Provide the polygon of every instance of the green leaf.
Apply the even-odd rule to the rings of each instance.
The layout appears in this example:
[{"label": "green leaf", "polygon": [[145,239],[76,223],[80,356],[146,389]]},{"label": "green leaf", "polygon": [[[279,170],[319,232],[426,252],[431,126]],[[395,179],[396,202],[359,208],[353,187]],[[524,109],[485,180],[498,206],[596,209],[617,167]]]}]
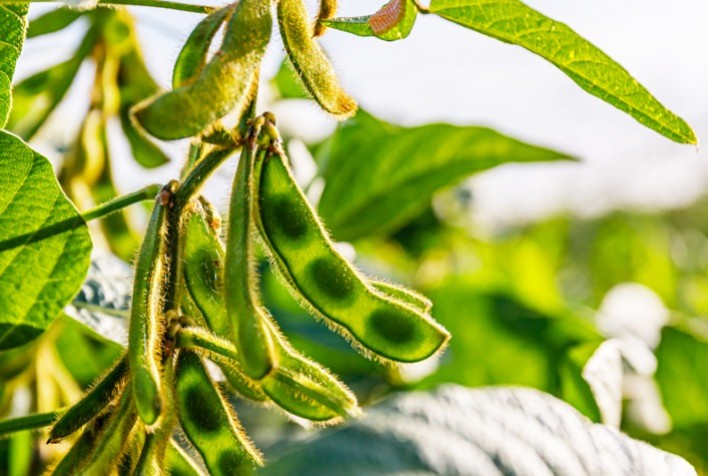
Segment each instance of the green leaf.
[{"label": "green leaf", "polygon": [[634,117],[637,121],[676,142],[693,144],[697,143],[697,138],[689,125],[661,104],[621,66],[596,47],[584,39],[563,23],[557,22],[516,0],[431,0],[430,12],[456,23],[507,43],[516,44],[550,61],[586,91]]},{"label": "green leaf", "polygon": [[19,3],[17,4],[0,4],[0,127],[4,127],[7,122],[12,104],[11,93],[11,84],[17,60],[21,52],[25,37],[27,23],[26,18],[29,3]]},{"label": "green leaf", "polygon": [[383,32],[376,33],[372,27],[371,22],[373,15],[354,17],[349,17],[335,18],[321,21],[325,26],[342,31],[348,32],[360,36],[374,36],[386,41],[393,41],[405,38],[410,34],[416,19],[418,11],[412,0],[405,0],[405,12],[402,18],[391,28]]},{"label": "green leaf", "polygon": [[0,316],[0,350],[20,346],[38,336],[58,315],[79,289],[88,268],[91,243],[86,224],[73,206],[66,198],[58,185],[49,161],[35,152],[20,139],[6,132],[0,132],[0,252],[0,301],[2,305]]},{"label": "green leaf", "polygon": [[159,87],[148,70],[139,47],[137,38],[134,34],[130,36],[131,49],[121,57],[118,72],[117,80],[120,98],[120,108],[119,113],[121,125],[125,136],[130,146],[133,157],[140,165],[146,168],[153,168],[161,166],[169,162],[169,158],[160,147],[134,125],[130,118],[130,110],[134,105],[157,92]]},{"label": "green leaf", "polygon": [[322,475],[399,474],[461,474],[465,475],[530,474],[612,474],[621,475],[652,474],[695,475],[695,470],[683,459],[632,439],[606,426],[591,423],[567,404],[551,396],[531,389],[515,388],[496,388],[473,390],[449,384],[432,392],[402,393],[368,410],[364,418],[352,421],[342,427],[320,431],[308,438],[288,438],[269,450],[269,464],[257,473],[269,475],[292,474]]},{"label": "green leaf", "polygon": [[275,76],[271,79],[270,83],[278,92],[281,99],[305,99],[309,98],[304,87],[297,77],[297,74],[294,70],[292,65],[286,57],[282,62]]},{"label": "green leaf", "polygon": [[27,31],[27,39],[32,38],[47,34],[53,33],[61,30],[69,26],[84,13],[80,10],[64,7],[60,7],[32,20]]},{"label": "green leaf", "polygon": [[326,183],[319,206],[319,212],[337,240],[350,241],[370,235],[394,231],[422,211],[429,202],[433,193],[443,187],[455,184],[467,176],[505,163],[565,160],[570,158],[558,152],[524,143],[489,129],[480,127],[462,127],[445,124],[433,124],[406,129],[389,125],[361,112],[352,121],[345,124],[317,150],[317,158],[326,169],[324,176]]},{"label": "green leaf", "polygon": [[708,365],[708,336],[695,336],[683,331],[670,327],[663,329],[661,342],[656,351],[658,366],[656,376],[662,395],[663,402],[672,419],[674,427],[688,429],[700,424],[708,426]]}]

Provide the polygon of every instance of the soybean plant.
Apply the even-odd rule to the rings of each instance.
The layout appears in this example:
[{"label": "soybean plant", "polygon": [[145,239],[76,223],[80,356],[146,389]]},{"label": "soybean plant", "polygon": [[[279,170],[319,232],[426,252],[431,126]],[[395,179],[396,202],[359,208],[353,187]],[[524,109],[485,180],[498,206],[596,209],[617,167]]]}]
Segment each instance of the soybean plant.
[{"label": "soybean plant", "polygon": [[[442,351],[450,335],[430,317],[431,302],[412,290],[366,276],[337,252],[321,221],[294,180],[272,113],[256,115],[255,104],[261,58],[270,39],[273,4],[260,0],[244,0],[213,12],[197,25],[178,56],[173,73],[173,90],[146,99],[131,111],[132,120],[139,129],[163,140],[193,137],[181,178],[161,187],[136,262],[127,354],[90,391],[57,420],[50,432],[50,443],[61,441],[83,427],[83,433],[55,470],[56,474],[120,470],[132,474],[156,474],[169,464],[186,473],[243,474],[264,462],[246,434],[223,391],[236,392],[240,397],[321,424],[333,424],[360,413],[355,395],[334,374],[294,349],[264,305],[255,264],[261,247],[284,284],[304,309],[350,340],[360,353],[389,365],[422,360]],[[344,117],[354,113],[357,105],[340,87],[329,62],[313,35],[301,0],[279,0],[276,14],[288,55],[306,88],[327,112]],[[221,217],[199,191],[206,178],[227,159],[239,151],[239,161],[232,188],[226,231],[221,230]],[[209,58],[209,47],[222,23],[227,26],[219,51]],[[216,382],[207,361],[220,367],[226,384]],[[323,2],[323,20],[332,15],[336,4]],[[236,125],[228,127],[222,117],[229,112],[237,117]],[[172,441],[175,429],[180,427],[188,441]]]}]

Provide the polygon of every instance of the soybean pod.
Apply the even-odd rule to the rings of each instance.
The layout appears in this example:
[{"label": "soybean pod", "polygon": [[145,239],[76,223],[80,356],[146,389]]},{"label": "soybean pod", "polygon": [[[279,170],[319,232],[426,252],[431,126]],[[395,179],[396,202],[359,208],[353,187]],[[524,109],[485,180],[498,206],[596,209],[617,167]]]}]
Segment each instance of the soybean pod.
[{"label": "soybean pod", "polygon": [[110,419],[108,415],[104,413],[93,420],[84,430],[80,436],[74,443],[69,450],[50,472],[54,476],[65,476],[76,475],[81,466],[85,463],[96,447],[100,435]]},{"label": "soybean pod", "polygon": [[187,437],[201,455],[210,474],[229,476],[247,473],[255,465],[262,465],[261,456],[249,440],[233,412],[209,377],[200,358],[192,352],[184,351],[179,354],[176,381],[178,418]]},{"label": "soybean pod", "polygon": [[429,314],[432,309],[433,303],[425,296],[414,290],[401,285],[378,280],[371,280],[370,283],[374,288],[394,299],[397,299],[423,313]]},{"label": "soybean pod", "polygon": [[[185,228],[184,249],[184,278],[189,295],[194,301],[209,328],[219,337],[227,339],[232,337],[231,325],[227,317],[223,289],[224,250],[222,244],[210,222],[210,214],[205,207],[204,214],[200,210],[190,215],[187,219]],[[248,377],[244,375],[242,371],[237,371],[230,367],[222,370],[229,384],[241,395],[255,401],[263,401],[267,398]]]},{"label": "soybean pod", "polygon": [[194,80],[202,71],[206,65],[209,48],[214,37],[221,26],[234,11],[235,3],[222,8],[206,16],[203,20],[199,22],[185,42],[176,60],[173,72],[172,83],[175,89],[188,84]]},{"label": "soybean pod", "polygon": [[267,310],[260,304],[258,293],[259,286],[255,266],[256,243],[254,239],[255,226],[253,222],[255,203],[255,189],[253,169],[257,154],[262,157],[265,153],[258,148],[255,135],[247,139],[248,143],[242,151],[232,188],[226,244],[226,261],[224,284],[227,315],[231,326],[232,340],[238,347],[244,372],[250,377],[256,380],[264,378],[277,364],[272,337],[265,326],[269,318]]},{"label": "soybean pod", "polygon": [[252,80],[257,76],[261,60],[271,37],[272,21],[272,2],[268,0],[240,0],[228,22],[221,49],[208,63],[194,80],[171,91],[149,99],[138,105],[133,111],[134,119],[152,135],[163,140],[172,140],[194,136],[230,112],[241,118],[253,98]]},{"label": "soybean pod", "polygon": [[314,37],[317,37],[323,35],[327,27],[321,21],[326,20],[333,18],[336,14],[337,8],[337,0],[320,0],[319,7],[319,11],[315,25],[314,30]]},{"label": "soybean pod", "polygon": [[122,395],[118,406],[114,411],[104,431],[100,434],[93,452],[77,474],[108,474],[120,463],[121,457],[130,444],[132,437],[136,431],[142,431],[136,427],[137,416],[134,408],[130,390],[127,391]]},{"label": "soybean pod", "polygon": [[392,298],[378,290],[336,251],[327,233],[294,180],[286,164],[287,160],[282,149],[275,147],[259,168],[259,229],[276,266],[294,296],[314,315],[323,319],[344,335],[352,338],[368,353],[372,353],[385,361],[412,362],[423,360],[439,351],[449,339],[449,333],[429,316],[401,300]]},{"label": "soybean pod", "polygon": [[204,476],[203,472],[189,454],[181,447],[179,443],[172,439],[167,449],[166,462],[168,473],[172,476]]},{"label": "soybean pod", "polygon": [[356,397],[347,387],[323,367],[305,357],[292,348],[273,323],[269,326],[276,343],[280,363],[277,369],[263,381],[262,386],[264,391],[275,403],[288,412],[313,421],[324,422],[332,422],[346,416],[357,416],[360,412]]},{"label": "soybean pod", "polygon": [[90,421],[110,403],[123,386],[128,370],[128,358],[124,356],[81,400],[72,406],[59,418],[50,431],[48,440],[49,444],[57,442],[68,436]]},{"label": "soybean pod", "polygon": [[283,43],[295,70],[309,92],[324,110],[341,118],[349,117],[356,112],[357,104],[340,86],[334,68],[320,46],[313,37],[313,32],[305,5],[304,0],[279,0],[277,7],[277,17]]},{"label": "soybean pod", "polygon": [[163,289],[168,271],[167,254],[167,241],[169,230],[167,217],[169,204],[176,182],[170,182],[160,193],[147,227],[145,237],[137,258],[130,318],[128,357],[135,404],[141,419],[149,427],[156,423],[162,411],[163,403],[160,389],[161,383],[161,340],[166,327],[162,310]]}]

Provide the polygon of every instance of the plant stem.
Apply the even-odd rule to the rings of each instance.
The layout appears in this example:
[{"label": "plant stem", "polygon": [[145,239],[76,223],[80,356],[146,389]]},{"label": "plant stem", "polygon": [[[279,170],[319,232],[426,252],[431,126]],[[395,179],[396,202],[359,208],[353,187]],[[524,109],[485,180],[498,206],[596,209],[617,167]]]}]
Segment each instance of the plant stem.
[{"label": "plant stem", "polygon": [[65,409],[62,409],[45,413],[34,414],[17,418],[0,421],[0,437],[6,436],[12,433],[27,430],[39,429],[51,425],[62,413],[63,415]]},{"label": "plant stem", "polygon": [[103,217],[109,214],[136,203],[142,201],[155,199],[161,189],[161,185],[154,184],[145,187],[137,191],[124,195],[108,201],[88,210],[82,214],[82,218],[87,221]]},{"label": "plant stem", "polygon": [[[193,13],[208,14],[218,9],[218,7],[213,7],[209,6],[158,0],[115,0],[103,1],[99,0],[96,6],[101,7],[132,6],[142,6],[158,8],[162,8]],[[33,3],[60,3],[74,6],[74,2],[69,2],[58,0],[29,0]],[[0,0],[0,4],[6,4],[17,3],[17,0]]]},{"label": "plant stem", "polygon": [[127,5],[136,6],[142,6],[175,10],[195,13],[208,14],[218,9],[219,8],[202,5],[188,4],[184,3],[160,0],[109,0],[107,1],[99,0],[98,6],[123,6]]},{"label": "plant stem", "polygon": [[176,208],[182,208],[196,195],[206,179],[237,149],[233,148],[218,148],[210,152],[197,162],[182,183],[175,195],[175,202]]},{"label": "plant stem", "polygon": [[238,353],[235,347],[231,343],[208,332],[199,328],[191,327],[185,327],[180,329],[177,335],[177,347],[182,348],[193,348],[197,347],[227,359],[228,361],[238,362]]}]

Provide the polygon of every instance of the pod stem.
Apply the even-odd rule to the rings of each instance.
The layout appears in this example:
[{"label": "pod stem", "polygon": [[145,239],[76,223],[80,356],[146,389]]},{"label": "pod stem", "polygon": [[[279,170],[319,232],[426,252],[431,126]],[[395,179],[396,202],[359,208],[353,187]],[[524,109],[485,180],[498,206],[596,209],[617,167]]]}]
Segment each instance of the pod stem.
[{"label": "pod stem", "polygon": [[139,202],[149,200],[154,200],[161,188],[162,185],[152,184],[134,192],[127,194],[105,202],[95,207],[88,210],[81,215],[84,220],[88,222],[95,219],[100,218],[120,210],[124,208]]},{"label": "pod stem", "polygon": [[[142,6],[168,9],[193,13],[208,14],[218,9],[218,7],[215,7],[177,2],[160,0],[110,0],[106,1],[99,1],[95,7],[104,7],[111,8],[117,6]],[[31,3],[55,3],[66,4],[71,2],[56,0],[31,0]],[[0,0],[0,4],[8,4],[17,3],[17,0]]]},{"label": "pod stem", "polygon": [[49,412],[34,414],[16,418],[0,421],[0,438],[4,437],[16,432],[28,430],[33,430],[42,428],[52,425],[66,410],[66,408]]},{"label": "pod stem", "polygon": [[177,347],[189,349],[200,348],[227,359],[237,365],[239,363],[237,350],[233,344],[200,328],[192,327],[181,328],[177,336]]}]

